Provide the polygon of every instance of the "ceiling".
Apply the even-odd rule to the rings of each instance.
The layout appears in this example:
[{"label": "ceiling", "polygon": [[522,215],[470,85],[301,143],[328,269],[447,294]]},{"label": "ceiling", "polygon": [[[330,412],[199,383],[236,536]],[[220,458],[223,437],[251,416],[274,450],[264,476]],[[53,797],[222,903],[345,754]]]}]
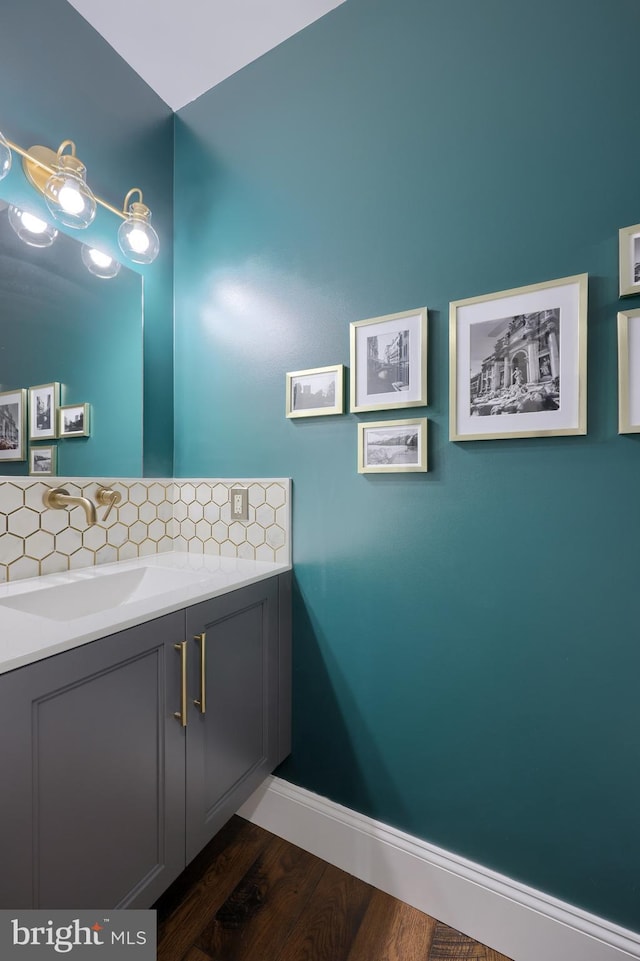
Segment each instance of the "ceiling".
[{"label": "ceiling", "polygon": [[135,70],[173,110],[177,110],[244,66],[341,4],[345,0],[177,0],[71,0],[67,0]]}]

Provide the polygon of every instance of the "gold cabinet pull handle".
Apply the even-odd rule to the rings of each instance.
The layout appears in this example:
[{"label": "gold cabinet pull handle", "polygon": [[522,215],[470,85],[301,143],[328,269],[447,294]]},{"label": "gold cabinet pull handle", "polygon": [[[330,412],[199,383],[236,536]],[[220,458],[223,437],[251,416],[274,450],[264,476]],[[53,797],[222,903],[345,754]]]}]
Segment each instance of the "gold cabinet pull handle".
[{"label": "gold cabinet pull handle", "polygon": [[175,650],[179,652],[181,657],[181,689],[180,712],[174,712],[174,717],[180,721],[182,727],[187,727],[187,641],[174,644]]},{"label": "gold cabinet pull handle", "polygon": [[206,712],[206,632],[194,636],[194,640],[199,643],[200,647],[200,698],[194,700],[194,704],[199,707],[200,712],[203,716]]}]

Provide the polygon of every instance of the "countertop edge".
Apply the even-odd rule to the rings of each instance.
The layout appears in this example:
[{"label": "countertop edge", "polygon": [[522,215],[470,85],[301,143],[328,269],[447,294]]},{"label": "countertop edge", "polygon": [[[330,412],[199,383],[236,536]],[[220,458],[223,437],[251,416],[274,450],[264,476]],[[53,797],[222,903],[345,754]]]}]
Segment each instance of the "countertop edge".
[{"label": "countertop edge", "polygon": [[[98,576],[103,572],[155,565],[179,569],[192,566],[198,570],[200,579],[188,588],[180,587],[166,595],[149,598],[68,621],[58,622],[26,613],[3,610],[0,616],[0,675],[4,674],[141,624],[284,573],[292,569],[290,563],[244,561],[236,558],[225,566],[224,559],[213,557],[208,562],[212,569],[208,578],[207,561],[202,555],[190,555],[181,551],[108,564],[98,569],[88,568],[76,573],[80,576]],[[15,595],[54,585],[61,580],[59,574],[16,582]],[[2,649],[10,636],[8,644],[15,649],[5,653]],[[49,638],[43,643],[40,638],[44,635]],[[226,582],[219,583],[221,574]]]}]

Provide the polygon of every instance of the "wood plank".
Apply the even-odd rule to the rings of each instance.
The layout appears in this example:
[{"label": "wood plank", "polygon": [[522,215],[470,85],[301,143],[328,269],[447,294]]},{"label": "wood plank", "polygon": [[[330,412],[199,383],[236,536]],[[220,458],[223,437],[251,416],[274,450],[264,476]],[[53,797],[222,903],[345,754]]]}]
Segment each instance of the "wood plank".
[{"label": "wood plank", "polygon": [[436,926],[436,922],[427,915],[379,890],[375,890],[373,894],[348,956],[348,961],[421,961],[428,961],[430,951]]},{"label": "wood plank", "polygon": [[211,958],[206,954],[196,947],[192,947],[183,958],[183,961],[211,961]]},{"label": "wood plank", "polygon": [[462,933],[451,928],[441,922],[437,922],[430,952],[428,956],[428,961],[509,961],[509,959],[487,947],[478,943]]},{"label": "wood plank", "polygon": [[201,931],[215,914],[259,856],[272,835],[253,825],[235,817],[199,855],[176,884],[155,906],[158,911],[158,942],[157,961],[179,961],[196,941]]},{"label": "wood plank", "polygon": [[350,949],[374,890],[371,886],[359,880],[331,865],[327,865],[311,900],[307,903],[280,954],[279,961],[346,961]]},{"label": "wood plank", "polygon": [[158,961],[505,961],[509,959],[403,903],[240,818],[234,816],[154,907],[158,910]]},{"label": "wood plank", "polygon": [[203,850],[185,869],[153,906],[158,911],[158,923],[167,919],[173,911],[179,907],[184,897],[201,879],[216,856],[220,853],[244,831],[248,822],[238,817],[232,817],[221,829]]},{"label": "wood plank", "polygon": [[280,961],[283,945],[314,892],[326,868],[324,862],[305,851],[274,836],[239,884],[199,935],[196,945],[211,958],[227,961]]}]

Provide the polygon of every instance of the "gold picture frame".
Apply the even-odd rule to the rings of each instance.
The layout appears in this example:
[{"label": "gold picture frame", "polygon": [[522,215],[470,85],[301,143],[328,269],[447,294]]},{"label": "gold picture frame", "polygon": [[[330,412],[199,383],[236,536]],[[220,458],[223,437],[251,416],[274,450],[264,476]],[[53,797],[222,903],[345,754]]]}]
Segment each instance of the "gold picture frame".
[{"label": "gold picture frame", "polygon": [[27,398],[27,392],[25,388],[0,392],[0,462],[17,462],[26,460]]},{"label": "gold picture frame", "polygon": [[427,406],[427,308],[425,307],[350,323],[350,411],[356,413],[379,410]]},{"label": "gold picture frame", "polygon": [[86,437],[90,436],[90,405],[87,403],[67,405],[59,407],[58,438],[67,438]]},{"label": "gold picture frame", "polygon": [[626,312],[619,312],[617,316],[618,328],[618,430],[619,434],[640,432],[640,378],[637,373],[640,368],[640,310]]},{"label": "gold picture frame", "polygon": [[388,473],[427,472],[427,418],[420,418],[371,422],[362,422],[358,424],[358,473]]},{"label": "gold picture frame", "polygon": [[450,306],[450,441],[460,441],[586,434],[586,366],[588,277],[587,273],[452,302]]},{"label": "gold picture frame", "polygon": [[29,441],[36,441],[55,438],[57,434],[58,420],[58,411],[60,403],[60,386],[59,382],[55,382],[29,388]]},{"label": "gold picture frame", "polygon": [[619,229],[619,297],[625,297],[640,294],[640,223]]},{"label": "gold picture frame", "polygon": [[56,476],[57,470],[57,448],[54,446],[43,446],[30,447],[29,456],[29,476]]},{"label": "gold picture frame", "polygon": [[293,418],[344,414],[344,364],[334,365],[286,373],[286,418]]}]

